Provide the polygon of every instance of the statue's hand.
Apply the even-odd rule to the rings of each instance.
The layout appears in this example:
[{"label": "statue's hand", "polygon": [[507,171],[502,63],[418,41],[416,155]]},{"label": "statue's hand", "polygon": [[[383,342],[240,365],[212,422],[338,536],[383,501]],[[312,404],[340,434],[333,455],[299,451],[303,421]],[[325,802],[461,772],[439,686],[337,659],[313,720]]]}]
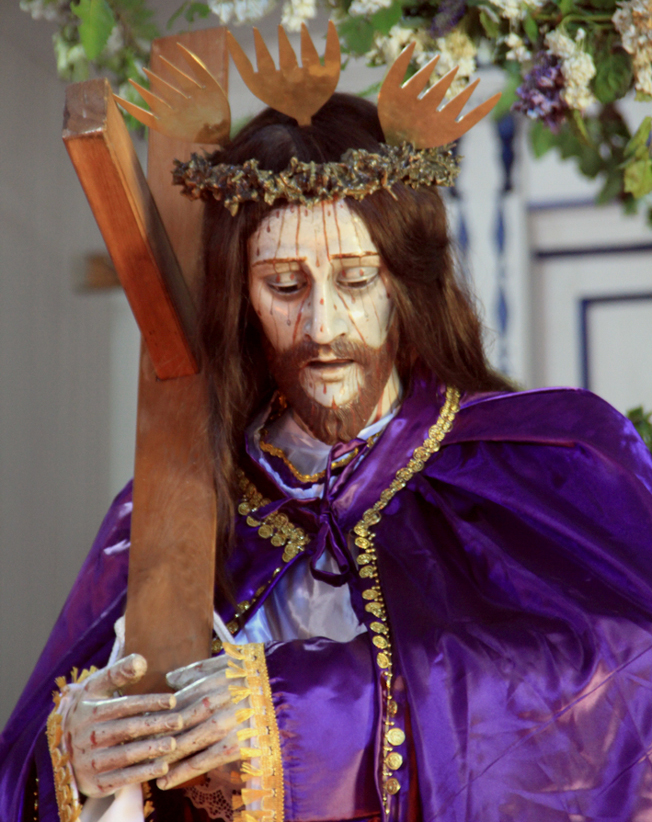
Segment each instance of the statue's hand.
[{"label": "statue's hand", "polygon": [[183,728],[183,721],[179,713],[170,711],[176,706],[175,694],[162,694],[127,696],[115,696],[116,690],[139,681],[147,670],[147,662],[141,655],[133,654],[89,676],[73,697],[74,701],[64,720],[63,730],[71,755],[71,762],[79,791],[89,797],[107,796],[127,784],[144,782],[162,776],[168,772],[169,766],[165,757],[176,749],[176,741],[172,734]]},{"label": "statue's hand", "polygon": [[219,766],[238,760],[240,756],[240,745],[236,731],[236,708],[230,699],[229,683],[224,673],[228,667],[228,659],[224,655],[195,663],[169,673],[166,678],[169,685],[176,690],[177,708],[183,720],[183,733],[176,735],[176,749],[165,758],[170,764],[169,772],[157,780],[158,788],[165,789],[176,787]]}]

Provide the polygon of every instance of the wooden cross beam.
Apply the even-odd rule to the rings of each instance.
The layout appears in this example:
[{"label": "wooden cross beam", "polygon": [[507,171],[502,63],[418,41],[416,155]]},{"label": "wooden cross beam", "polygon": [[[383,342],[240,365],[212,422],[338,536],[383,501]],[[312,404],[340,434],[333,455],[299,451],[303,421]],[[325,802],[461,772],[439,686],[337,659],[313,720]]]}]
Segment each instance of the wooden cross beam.
[{"label": "wooden cross beam", "polygon": [[[215,542],[215,496],[208,433],[208,413],[204,375],[197,370],[195,297],[201,273],[201,238],[202,204],[187,202],[171,184],[172,159],[186,160],[199,146],[188,146],[151,131],[149,140],[147,181],[141,170],[129,135],[105,79],[72,85],[67,91],[63,138],[99,226],[142,334],[131,547],[126,618],[126,652],[139,652],[148,659],[148,674],[138,690],[165,690],[165,672],[211,655]],[[161,56],[177,62],[177,41],[199,55],[226,90],[227,60],[224,29],[211,29],[155,40],[152,47],[151,69],[165,78],[166,68]]]}]

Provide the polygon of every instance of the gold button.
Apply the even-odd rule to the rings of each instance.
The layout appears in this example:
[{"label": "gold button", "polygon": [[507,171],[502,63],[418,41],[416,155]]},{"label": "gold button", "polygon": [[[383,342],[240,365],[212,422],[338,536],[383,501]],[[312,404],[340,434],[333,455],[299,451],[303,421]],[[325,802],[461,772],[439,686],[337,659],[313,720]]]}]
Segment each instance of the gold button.
[{"label": "gold button", "polygon": [[363,524],[359,523],[353,529],[356,535],[363,537],[367,537],[369,532],[367,528]]},{"label": "gold button", "polygon": [[360,578],[373,578],[376,572],[376,566],[372,565],[363,566],[360,571]]},{"label": "gold button", "polygon": [[379,592],[374,588],[363,590],[362,594],[363,598],[367,600],[377,600],[379,597]]},{"label": "gold button", "polygon": [[363,513],[363,521],[367,528],[369,524],[373,525],[378,523],[380,520],[380,516],[377,512],[372,509],[369,509]]},{"label": "gold button", "polygon": [[396,746],[401,745],[405,740],[405,734],[402,729],[395,727],[389,730],[386,735],[387,740],[391,745]]},{"label": "gold button", "polygon": [[395,777],[391,777],[384,783],[385,790],[388,794],[393,795],[397,794],[400,790],[401,787],[399,781]]},{"label": "gold button", "polygon": [[384,649],[388,647],[388,641],[382,636],[377,635],[373,637],[372,642],[377,648]]},{"label": "gold button", "polygon": [[383,616],[383,609],[381,605],[377,602],[370,602],[365,606],[365,610],[370,613],[379,618]]},{"label": "gold button", "polygon": [[254,517],[252,516],[247,516],[247,517],[246,521],[248,526],[253,527],[259,527],[262,523]]},{"label": "gold button", "polygon": [[359,554],[357,561],[359,565],[365,565],[370,563],[374,560],[374,556],[371,554]]},{"label": "gold button", "polygon": [[238,514],[245,516],[250,513],[252,509],[249,503],[245,502],[241,502],[238,507]]},{"label": "gold button", "polygon": [[273,534],[273,529],[268,524],[264,524],[258,529],[258,533],[262,538],[266,539],[270,538]]},{"label": "gold button", "polygon": [[370,625],[370,629],[376,633],[380,634],[380,633],[384,634],[388,633],[387,627],[383,623],[377,622],[372,622]]},{"label": "gold button", "polygon": [[389,658],[385,653],[381,652],[377,656],[376,660],[379,667],[385,669],[390,666],[390,662]]},{"label": "gold button", "polygon": [[386,757],[385,762],[387,766],[390,770],[396,770],[400,768],[403,763],[403,759],[402,755],[396,752],[392,752]]},{"label": "gold button", "polygon": [[398,709],[398,705],[394,699],[390,699],[387,705],[387,711],[389,716],[396,716]]},{"label": "gold button", "polygon": [[355,545],[361,549],[364,550],[368,549],[372,543],[365,537],[358,536],[355,540]]}]

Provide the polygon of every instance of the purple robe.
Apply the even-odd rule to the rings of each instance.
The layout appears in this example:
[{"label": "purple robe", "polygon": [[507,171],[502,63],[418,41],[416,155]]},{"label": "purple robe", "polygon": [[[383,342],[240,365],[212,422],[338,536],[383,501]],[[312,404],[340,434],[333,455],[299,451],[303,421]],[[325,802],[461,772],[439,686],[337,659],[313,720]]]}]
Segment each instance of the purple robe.
[{"label": "purple robe", "polygon": [[[392,816],[401,822],[414,819],[480,822],[626,822],[652,819],[652,612],[652,459],[630,423],[599,398],[579,390],[545,389],[520,393],[467,396],[441,448],[388,504],[375,531],[379,573],[392,633],[399,712],[406,716],[408,739],[402,749],[405,764],[395,772],[403,787],[393,800]],[[365,634],[346,644],[322,638],[269,643],[266,656],[281,738],[287,819],[300,822],[362,818],[380,814],[378,782],[380,691],[370,638]],[[56,817],[44,732],[54,677],[107,660],[114,621],[124,608],[130,489],[125,489],[113,506],[21,700],[0,739],[0,822],[18,822],[26,780],[33,766],[39,775],[40,819],[53,822]],[[362,460],[353,461],[334,480],[323,500],[288,499],[246,454],[241,467],[271,504],[255,516],[279,509],[312,537],[305,553],[290,562],[314,561],[323,549],[335,552],[342,572],[330,582],[350,585],[352,605],[361,620],[369,621],[346,536],[424,440],[442,405],[443,393],[433,380],[419,377],[386,431]],[[236,549],[229,564],[237,601],[248,600],[271,579],[283,553],[238,517]],[[223,618],[233,618],[233,606],[217,602]]]}]

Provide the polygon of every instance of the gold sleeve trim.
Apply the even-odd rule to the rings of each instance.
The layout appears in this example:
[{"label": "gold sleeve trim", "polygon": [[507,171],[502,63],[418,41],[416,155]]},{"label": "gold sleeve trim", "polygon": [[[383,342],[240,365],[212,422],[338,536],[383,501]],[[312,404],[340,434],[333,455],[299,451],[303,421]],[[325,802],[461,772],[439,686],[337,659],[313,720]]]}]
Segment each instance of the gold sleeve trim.
[{"label": "gold sleeve trim", "polygon": [[[257,780],[260,787],[243,788],[241,796],[234,795],[234,822],[284,822],[284,789],[280,739],[262,643],[239,645],[225,643],[224,650],[230,658],[226,678],[244,680],[229,687],[233,704],[238,704],[248,697],[250,707],[238,710],[236,716],[240,724],[247,724],[236,733],[240,742],[248,743],[239,749],[242,761],[241,776],[244,783]],[[252,810],[247,806],[260,802],[260,809]],[[252,746],[256,739],[259,747]]]},{"label": "gold sleeve trim", "polygon": [[[63,735],[62,724],[62,716],[59,712],[60,703],[69,690],[65,677],[60,677],[56,679],[57,691],[53,692],[54,708],[47,720],[46,732],[53,769],[55,794],[59,813],[60,822],[78,822],[83,808],[74,789],[74,776],[69,754],[62,750],[61,744]],[[93,667],[89,670],[84,670],[80,675],[75,667],[72,671],[71,676],[71,683],[80,683],[97,670]]]}]

